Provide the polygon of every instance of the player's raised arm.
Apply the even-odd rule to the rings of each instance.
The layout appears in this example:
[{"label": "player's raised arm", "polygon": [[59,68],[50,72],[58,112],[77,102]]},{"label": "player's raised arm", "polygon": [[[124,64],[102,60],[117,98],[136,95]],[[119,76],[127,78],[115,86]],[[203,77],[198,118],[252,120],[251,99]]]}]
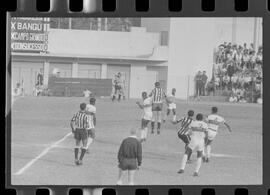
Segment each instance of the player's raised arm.
[{"label": "player's raised arm", "polygon": [[167,98],[167,96],[164,90],[163,91],[163,97],[166,98]]},{"label": "player's raised arm", "polygon": [[231,128],[225,121],[224,124],[227,128],[229,131],[230,132],[232,132]]},{"label": "player's raised arm", "polygon": [[136,103],[142,110],[144,107],[141,103],[137,101]]},{"label": "player's raised arm", "polygon": [[173,121],[175,120],[170,121],[173,123],[171,124],[176,124],[182,122],[183,120],[183,118],[180,118],[180,119]]},{"label": "player's raised arm", "polygon": [[153,89],[148,96],[148,97],[152,97],[154,93],[154,90],[156,89]]}]

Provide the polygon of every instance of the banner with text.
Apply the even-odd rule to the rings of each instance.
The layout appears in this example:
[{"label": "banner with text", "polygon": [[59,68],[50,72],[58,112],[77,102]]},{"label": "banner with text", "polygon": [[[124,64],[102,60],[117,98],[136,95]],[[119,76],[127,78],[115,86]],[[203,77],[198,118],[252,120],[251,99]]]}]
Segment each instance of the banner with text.
[{"label": "banner with text", "polygon": [[48,37],[49,19],[47,18],[28,18],[16,17],[12,17],[11,20],[11,51],[14,52],[23,52],[42,53],[46,53],[48,49]]}]

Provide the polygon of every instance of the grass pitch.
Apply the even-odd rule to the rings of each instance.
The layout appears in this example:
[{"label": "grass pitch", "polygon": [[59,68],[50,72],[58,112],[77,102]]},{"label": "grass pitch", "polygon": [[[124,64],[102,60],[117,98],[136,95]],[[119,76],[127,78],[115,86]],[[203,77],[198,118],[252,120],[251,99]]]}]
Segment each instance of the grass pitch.
[{"label": "grass pitch", "polygon": [[[113,103],[108,99],[97,99],[96,105],[97,111],[96,139],[90,147],[90,154],[86,154],[83,166],[74,165],[74,154],[73,150],[75,143],[72,135],[66,137],[60,143],[55,144],[71,131],[69,124],[74,113],[78,111],[80,102],[87,102],[87,98],[41,97],[23,97],[15,101],[12,106],[11,178],[14,185],[116,185],[118,172],[117,163],[117,153],[122,139],[129,135],[129,129],[133,126],[140,128],[140,121],[142,112],[134,102],[138,101],[133,99]],[[177,137],[177,125],[173,125],[168,121],[162,125],[161,135],[149,134],[147,142],[143,143],[143,157],[142,166],[135,176],[135,185],[221,185],[225,184],[232,185],[262,184],[262,106],[255,104],[239,104],[221,103],[191,102],[177,101],[177,117],[184,116],[189,109],[194,109],[195,113],[209,114],[212,106],[218,106],[219,114],[225,118],[232,128],[231,134],[224,127],[220,127],[218,134],[212,145],[212,157],[210,163],[203,163],[198,177],[192,177],[195,164],[196,154],[192,154],[193,163],[187,165],[184,174],[177,174],[184,151],[184,145]]]}]

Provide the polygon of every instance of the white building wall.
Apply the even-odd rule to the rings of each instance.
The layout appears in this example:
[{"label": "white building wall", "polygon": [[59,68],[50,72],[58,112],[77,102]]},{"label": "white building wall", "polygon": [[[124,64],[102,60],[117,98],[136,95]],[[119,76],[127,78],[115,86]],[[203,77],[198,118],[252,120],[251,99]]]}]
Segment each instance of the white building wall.
[{"label": "white building wall", "polygon": [[167,90],[171,91],[172,87],[177,89],[176,98],[186,99],[188,90],[188,79],[190,76],[190,84],[189,93],[193,94],[194,87],[193,84],[193,80],[195,75],[198,70],[205,70],[208,74],[208,78],[211,72],[213,60],[214,38],[213,30],[214,26],[213,20],[209,18],[195,18],[191,20],[190,18],[172,18],[170,28],[169,52],[168,71],[168,85]]},{"label": "white building wall", "polygon": [[74,56],[79,55],[93,56],[116,57],[137,57],[151,55],[153,52],[154,48],[159,46],[159,33],[149,33],[142,30],[134,29],[134,32],[124,32],[102,31],[79,30],[59,29],[50,29],[49,36],[49,44],[48,49],[50,53],[57,54],[69,54]]},{"label": "white building wall", "polygon": [[146,79],[145,77],[146,71],[146,67],[145,65],[133,64],[132,63],[130,70],[130,98],[140,98],[141,96],[141,92],[145,90],[144,86],[145,86]]}]

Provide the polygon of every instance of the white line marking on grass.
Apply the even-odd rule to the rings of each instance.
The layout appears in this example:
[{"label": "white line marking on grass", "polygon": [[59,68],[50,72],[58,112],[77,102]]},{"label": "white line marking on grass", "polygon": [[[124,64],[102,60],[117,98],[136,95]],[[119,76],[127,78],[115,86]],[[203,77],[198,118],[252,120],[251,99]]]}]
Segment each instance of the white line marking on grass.
[{"label": "white line marking on grass", "polygon": [[[16,143],[12,143],[12,146],[10,147],[49,147],[50,145],[51,144],[46,144],[30,143],[23,142],[20,142]],[[59,148],[70,149],[74,149],[74,147],[68,146],[56,145],[55,148]]]},{"label": "white line marking on grass", "polygon": [[[257,159],[255,158],[254,158],[246,156],[235,155],[225,154],[221,154],[211,153],[211,156],[215,157],[226,158],[237,158],[242,159],[240,158],[247,159]],[[176,154],[184,154],[184,152],[176,152]]]},{"label": "white line marking on grass", "polygon": [[72,134],[71,132],[67,134],[63,137],[63,138],[52,144],[46,148],[36,157],[29,162],[23,167],[20,170],[13,174],[14,175],[20,175],[26,170],[30,167],[38,160],[45,155],[52,149],[56,147],[68,137]]}]

